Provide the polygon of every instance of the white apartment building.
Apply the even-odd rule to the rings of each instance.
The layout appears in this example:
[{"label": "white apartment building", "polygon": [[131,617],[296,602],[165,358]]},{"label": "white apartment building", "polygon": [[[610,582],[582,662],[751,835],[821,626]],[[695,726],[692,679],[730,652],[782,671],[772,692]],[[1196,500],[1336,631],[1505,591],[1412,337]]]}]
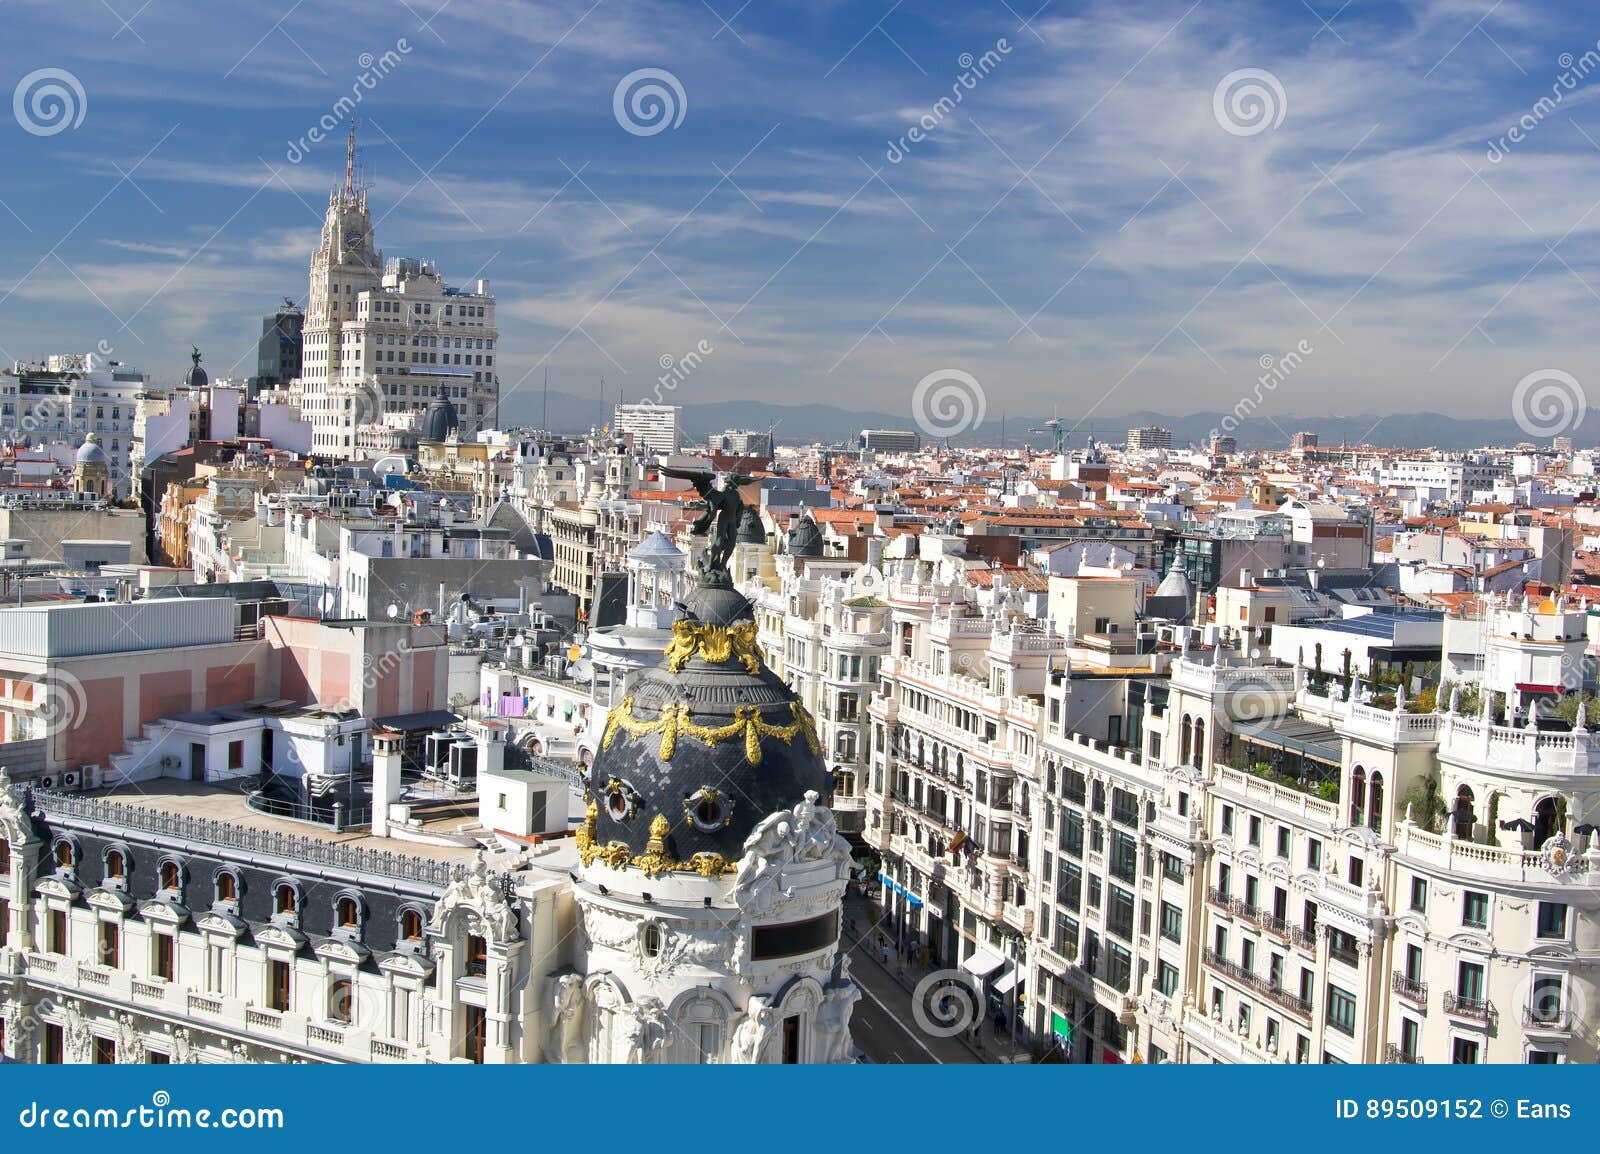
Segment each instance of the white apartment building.
[{"label": "white apartment building", "polygon": [[[347,459],[356,456],[356,429],[393,423],[394,415],[411,415],[423,433],[455,431],[464,439],[496,423],[498,398],[494,302],[486,279],[478,279],[470,292],[447,286],[433,261],[408,258],[385,260],[376,245],[366,192],[355,184],[352,133],[344,188],[331,193],[319,244],[310,261],[310,287],[304,325],[301,375],[289,390],[312,425],[315,455]],[[430,409],[449,413],[437,431],[430,428]]]},{"label": "white apartment building", "polygon": [[647,403],[620,403],[614,406],[612,431],[616,434],[633,434],[636,443],[655,453],[674,454],[679,451],[682,439],[682,406]]},{"label": "white apartment building", "polygon": [[41,363],[15,362],[0,378],[0,438],[31,447],[60,445],[74,451],[92,431],[108,457],[115,495],[125,497],[133,490],[131,466],[137,405],[149,382],[148,374],[96,353],[51,355]]}]

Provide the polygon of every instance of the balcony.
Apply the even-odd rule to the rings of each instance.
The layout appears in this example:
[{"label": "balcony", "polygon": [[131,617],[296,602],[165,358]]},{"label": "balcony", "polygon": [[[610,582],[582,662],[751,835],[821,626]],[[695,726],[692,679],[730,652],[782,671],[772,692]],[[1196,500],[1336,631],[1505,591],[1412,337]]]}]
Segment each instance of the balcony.
[{"label": "balcony", "polygon": [[1565,1007],[1552,1008],[1533,1006],[1523,1006],[1522,1019],[1524,1030],[1555,1033],[1569,1033],[1572,1029],[1572,1014],[1570,1009]]},{"label": "balcony", "polygon": [[1214,949],[1207,949],[1203,955],[1206,964],[1223,973],[1232,980],[1273,1002],[1277,1005],[1303,1018],[1309,1018],[1312,1008],[1311,1003],[1219,954]]},{"label": "balcony", "polygon": [[1407,1052],[1400,1045],[1391,1042],[1386,1044],[1384,1060],[1385,1064],[1424,1064],[1422,1059],[1414,1053]]},{"label": "balcony", "polygon": [[1428,997],[1428,986],[1426,982],[1411,978],[1399,971],[1393,971],[1391,981],[1391,988],[1393,993],[1413,1003],[1420,1009],[1425,1011]]},{"label": "balcony", "polygon": [[1497,1012],[1491,1001],[1484,999],[1467,997],[1447,991],[1443,998],[1443,1009],[1447,1014],[1492,1024],[1497,1018]]}]

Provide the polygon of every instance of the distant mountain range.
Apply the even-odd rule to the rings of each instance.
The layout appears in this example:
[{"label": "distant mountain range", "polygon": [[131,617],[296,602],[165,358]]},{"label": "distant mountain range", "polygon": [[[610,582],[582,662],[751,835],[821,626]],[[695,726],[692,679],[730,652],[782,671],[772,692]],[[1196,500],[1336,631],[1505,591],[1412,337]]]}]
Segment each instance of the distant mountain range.
[{"label": "distant mountain range", "polygon": [[[1550,436],[1531,437],[1512,420],[1465,419],[1432,412],[1415,412],[1382,417],[1374,415],[1327,417],[1252,417],[1236,423],[1232,433],[1241,449],[1287,448],[1289,435],[1301,429],[1316,432],[1324,449],[1345,444],[1459,450],[1489,445],[1550,444]],[[712,403],[684,403],[683,422],[686,435],[693,440],[728,429],[773,429],[779,444],[853,443],[864,428],[915,429],[909,412],[856,411],[829,404],[793,405],[731,399]],[[1226,430],[1224,412],[1202,412],[1183,416],[1142,411],[1116,416],[1097,415],[1080,423],[1070,414],[1063,414],[1073,446],[1082,446],[1090,434],[1103,443],[1122,444],[1129,429],[1153,424],[1172,430],[1175,447],[1205,446],[1213,430]],[[1052,443],[1042,417],[1010,416],[1003,422],[994,414],[981,425],[950,440],[955,445],[1028,445],[1043,449]],[[602,420],[599,400],[551,390],[548,397],[548,423],[553,430],[573,432],[586,431]],[[536,426],[541,423],[542,393],[527,388],[504,400],[502,424]],[[1580,447],[1600,442],[1600,414],[1589,414],[1584,423],[1567,432]],[[607,402],[604,417],[609,422],[611,401]]]}]

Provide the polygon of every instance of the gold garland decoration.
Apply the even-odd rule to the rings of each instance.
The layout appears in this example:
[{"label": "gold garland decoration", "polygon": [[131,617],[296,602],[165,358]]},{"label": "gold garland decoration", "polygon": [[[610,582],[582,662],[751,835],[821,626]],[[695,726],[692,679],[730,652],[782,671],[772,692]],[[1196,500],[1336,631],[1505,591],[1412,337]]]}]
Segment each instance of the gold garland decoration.
[{"label": "gold garland decoration", "polygon": [[697,654],[710,664],[723,664],[737,658],[751,675],[759,674],[761,664],[760,654],[756,644],[757,626],[753,620],[729,627],[702,624],[686,619],[675,621],[672,628],[673,637],[664,651],[667,668],[674,673],[680,673],[689,660]]},{"label": "gold garland decoration", "polygon": [[610,711],[602,740],[602,749],[611,749],[618,731],[625,731],[634,738],[657,732],[661,736],[660,757],[665,761],[671,761],[680,735],[692,737],[712,747],[731,739],[743,737],[746,758],[754,766],[762,760],[761,739],[772,736],[788,744],[801,735],[813,754],[821,753],[814,720],[798,701],[790,702],[792,723],[776,724],[762,718],[759,705],[736,706],[732,721],[715,727],[692,722],[688,703],[665,703],[655,721],[642,721],[633,716],[634,697],[630,693]]},{"label": "gold garland decoration", "polygon": [[665,818],[659,814],[652,820],[646,854],[637,855],[623,842],[615,841],[602,845],[597,841],[596,830],[598,807],[591,799],[587,806],[585,820],[574,834],[582,864],[587,867],[597,860],[614,869],[638,868],[648,877],[654,878],[669,872],[694,872],[708,879],[737,871],[738,865],[717,853],[697,852],[687,861],[674,860],[667,852],[665,840],[670,828]]}]

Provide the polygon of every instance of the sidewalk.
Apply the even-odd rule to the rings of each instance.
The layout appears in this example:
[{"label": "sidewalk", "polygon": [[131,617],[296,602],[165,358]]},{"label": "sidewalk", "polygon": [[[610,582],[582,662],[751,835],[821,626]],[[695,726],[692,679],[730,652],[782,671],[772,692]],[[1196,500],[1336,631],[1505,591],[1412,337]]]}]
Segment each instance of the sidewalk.
[{"label": "sidewalk", "polygon": [[992,1020],[986,1013],[976,1032],[968,1030],[947,1039],[930,1039],[916,1026],[913,1014],[912,995],[918,983],[927,976],[951,967],[922,967],[895,950],[892,941],[888,966],[883,965],[879,939],[882,914],[880,907],[856,895],[846,898],[844,913],[846,923],[843,938],[850,952],[852,972],[863,987],[876,993],[908,1029],[924,1037],[929,1046],[941,1041],[946,1046],[958,1045],[968,1056],[945,1060],[997,1063],[1033,1062],[1032,1056],[1025,1046],[1013,1044],[1008,1031],[996,1039]]}]

